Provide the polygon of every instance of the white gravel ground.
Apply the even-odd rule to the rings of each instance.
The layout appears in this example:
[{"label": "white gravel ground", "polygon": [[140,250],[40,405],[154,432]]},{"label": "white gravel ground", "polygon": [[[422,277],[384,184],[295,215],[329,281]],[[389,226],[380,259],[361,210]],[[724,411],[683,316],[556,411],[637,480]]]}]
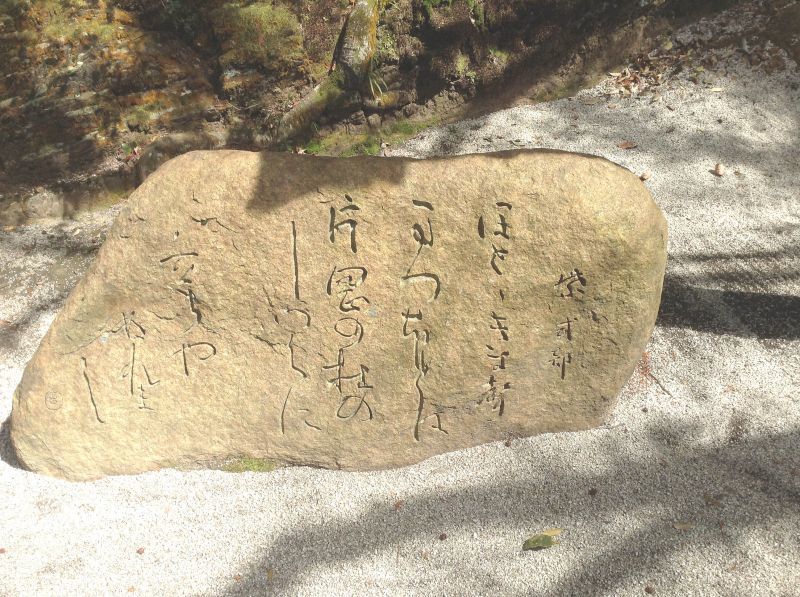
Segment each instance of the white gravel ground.
[{"label": "white gravel ground", "polygon": [[[0,595],[85,595],[108,594],[179,595],[635,595],[650,592],[666,595],[800,595],[800,98],[797,69],[768,76],[732,55],[700,84],[674,77],[660,99],[605,99],[609,81],[567,100],[509,110],[424,133],[390,154],[418,156],[488,151],[518,147],[547,147],[602,155],[639,173],[652,172],[647,184],[670,222],[669,261],[661,315],[644,362],[624,389],[613,418],[602,428],[587,432],[539,436],[446,454],[404,469],[366,474],[295,468],[266,473],[158,472],[75,485],[15,469],[5,433],[0,434]],[[85,268],[113,212],[54,226],[32,226],[0,234],[0,422],[7,419],[22,370],[72,285]],[[548,527],[563,528],[560,545],[540,552],[521,552],[525,538]],[[716,163],[724,164],[725,176],[710,174]],[[623,140],[639,144],[632,150],[617,147]]]}]

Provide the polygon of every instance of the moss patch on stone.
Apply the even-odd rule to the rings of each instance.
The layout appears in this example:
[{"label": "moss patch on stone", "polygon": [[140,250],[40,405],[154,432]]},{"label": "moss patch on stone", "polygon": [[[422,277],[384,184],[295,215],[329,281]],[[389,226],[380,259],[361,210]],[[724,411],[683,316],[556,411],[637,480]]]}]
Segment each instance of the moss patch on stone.
[{"label": "moss patch on stone", "polygon": [[276,468],[276,464],[272,461],[267,459],[250,457],[239,457],[224,465],[221,470],[228,472],[233,472],[237,473],[246,472],[270,472]]}]

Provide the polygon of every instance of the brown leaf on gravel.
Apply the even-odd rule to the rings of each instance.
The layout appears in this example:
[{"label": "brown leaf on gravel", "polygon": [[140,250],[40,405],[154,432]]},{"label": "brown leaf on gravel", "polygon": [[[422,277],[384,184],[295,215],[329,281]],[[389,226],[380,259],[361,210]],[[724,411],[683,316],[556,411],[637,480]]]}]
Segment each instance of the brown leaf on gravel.
[{"label": "brown leaf on gravel", "polygon": [[394,504],[394,510],[400,512],[398,511],[402,510],[405,505],[405,500],[397,500]]},{"label": "brown leaf on gravel", "polygon": [[588,494],[593,497],[597,494],[597,489],[593,487],[589,489]]},{"label": "brown leaf on gravel", "polygon": [[268,568],[266,574],[268,582],[269,580],[270,582],[273,578],[275,574],[275,570],[272,568]]},{"label": "brown leaf on gravel", "polygon": [[3,231],[6,232],[13,232],[16,228],[17,227],[12,225],[8,225],[3,227]]},{"label": "brown leaf on gravel", "polygon": [[695,524],[690,522],[676,522],[671,525],[677,530],[684,531],[692,530],[695,526]]},{"label": "brown leaf on gravel", "polygon": [[628,140],[618,143],[617,145],[619,148],[627,150],[635,148],[639,145],[638,144],[634,142]]},{"label": "brown leaf on gravel", "polygon": [[725,173],[725,171],[724,167],[721,163],[717,163],[714,169],[710,171],[713,174],[718,177],[722,177]]},{"label": "brown leaf on gravel", "polygon": [[142,547],[141,547],[136,550],[136,552],[137,554],[142,555],[144,553],[145,549]]},{"label": "brown leaf on gravel", "polygon": [[236,582],[240,582],[242,580],[242,576],[239,574],[237,574],[233,577]]},{"label": "brown leaf on gravel", "polygon": [[6,548],[0,548],[0,554],[5,554],[6,552]]},{"label": "brown leaf on gravel", "polygon": [[441,533],[439,536],[439,540],[443,541],[447,539],[448,537],[449,536],[445,533]]},{"label": "brown leaf on gravel", "polygon": [[649,585],[644,588],[645,593],[650,594],[654,594],[655,592],[655,588]]}]

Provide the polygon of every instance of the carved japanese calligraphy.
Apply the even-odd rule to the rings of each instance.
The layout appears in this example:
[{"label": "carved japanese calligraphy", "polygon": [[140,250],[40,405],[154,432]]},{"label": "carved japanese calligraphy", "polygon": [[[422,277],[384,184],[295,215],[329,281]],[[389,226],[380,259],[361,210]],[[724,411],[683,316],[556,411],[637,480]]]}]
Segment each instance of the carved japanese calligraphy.
[{"label": "carved japanese calligraphy", "polygon": [[130,198],[87,276],[77,285],[26,370],[12,403],[11,440],[24,467],[76,480],[205,462],[212,466],[245,455],[290,464],[361,470],[406,465],[438,453],[517,435],[587,429],[603,421],[644,346],[656,317],[665,260],[666,225],[639,178],[603,159],[552,152],[514,152],[425,160],[378,158],[335,159],[297,155],[224,151],[191,153],[164,164]]},{"label": "carved japanese calligraphy", "polygon": [[330,243],[334,244],[337,235],[342,229],[347,228],[349,232],[349,238],[350,248],[353,253],[357,253],[356,234],[357,220],[352,216],[353,212],[359,211],[360,207],[354,203],[353,199],[349,194],[345,194],[346,204],[338,209],[330,206],[329,237]]}]

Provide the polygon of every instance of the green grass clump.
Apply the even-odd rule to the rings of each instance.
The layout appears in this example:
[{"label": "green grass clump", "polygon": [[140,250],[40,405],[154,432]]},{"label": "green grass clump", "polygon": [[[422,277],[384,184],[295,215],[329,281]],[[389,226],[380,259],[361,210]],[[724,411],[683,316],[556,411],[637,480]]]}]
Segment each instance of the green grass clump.
[{"label": "green grass clump", "polygon": [[270,472],[276,468],[275,463],[269,460],[265,459],[250,457],[240,457],[225,465],[222,469],[227,472]]},{"label": "green grass clump", "polygon": [[378,132],[353,134],[338,132],[321,137],[313,137],[304,147],[305,153],[332,156],[350,157],[358,155],[376,155],[380,153],[382,141],[393,145],[401,142],[415,135],[423,130],[439,124],[439,120],[435,117],[424,119],[401,119],[384,126]]},{"label": "green grass clump", "polygon": [[341,155],[343,157],[350,157],[358,155],[376,155],[380,153],[381,140],[378,136],[370,134],[366,136],[363,140],[352,145],[343,151]]},{"label": "green grass clump", "polygon": [[489,50],[490,55],[502,66],[507,64],[509,57],[509,53],[503,50],[494,47],[490,47]]},{"label": "green grass clump", "polygon": [[257,2],[247,5],[241,5],[235,2],[228,2],[212,13],[212,20],[215,33],[222,41],[223,54],[219,60],[224,67],[248,65],[275,72],[282,72],[298,65],[304,59],[303,40],[300,24],[294,14],[285,7],[267,2]]},{"label": "green grass clump", "polygon": [[305,153],[312,154],[318,154],[323,150],[323,146],[321,140],[316,138],[308,142],[308,143],[304,148]]}]

